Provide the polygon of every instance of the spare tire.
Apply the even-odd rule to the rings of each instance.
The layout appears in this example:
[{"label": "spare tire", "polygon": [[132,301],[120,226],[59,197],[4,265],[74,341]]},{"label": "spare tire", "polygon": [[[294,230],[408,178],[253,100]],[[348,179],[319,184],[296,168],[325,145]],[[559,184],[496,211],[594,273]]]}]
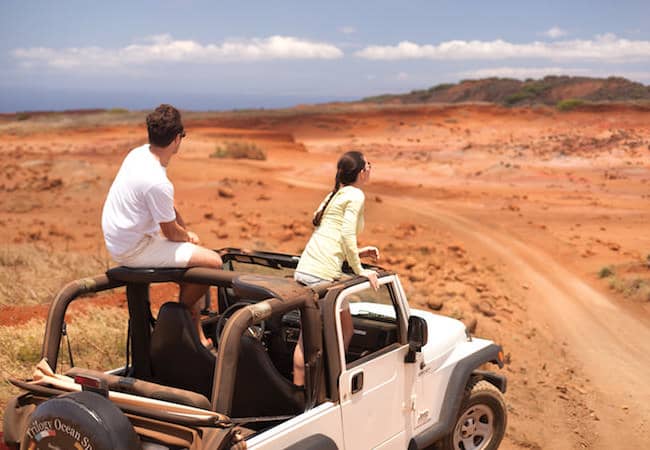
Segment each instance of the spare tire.
[{"label": "spare tire", "polygon": [[50,399],[39,405],[33,413],[27,426],[21,448],[26,449],[39,449],[113,450],[138,450],[142,448],[139,439],[127,417],[110,401],[101,395],[91,392],[78,392]]}]

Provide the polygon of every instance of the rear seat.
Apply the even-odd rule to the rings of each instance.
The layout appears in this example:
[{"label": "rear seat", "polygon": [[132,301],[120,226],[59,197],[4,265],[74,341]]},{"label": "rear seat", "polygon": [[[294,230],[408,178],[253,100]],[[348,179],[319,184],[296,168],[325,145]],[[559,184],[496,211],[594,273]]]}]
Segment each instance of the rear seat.
[{"label": "rear seat", "polygon": [[169,402],[209,410],[211,410],[211,403],[204,395],[194,392],[176,388],[169,387],[129,377],[123,377],[89,369],[73,367],[64,374],[73,378],[76,376],[84,376],[97,378],[105,381],[110,391],[126,393]]}]

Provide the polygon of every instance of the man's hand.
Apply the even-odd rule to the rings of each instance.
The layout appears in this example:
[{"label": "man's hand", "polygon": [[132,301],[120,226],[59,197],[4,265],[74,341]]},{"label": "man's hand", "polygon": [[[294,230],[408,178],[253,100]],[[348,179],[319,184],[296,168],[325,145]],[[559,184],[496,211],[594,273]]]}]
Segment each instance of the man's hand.
[{"label": "man's hand", "polygon": [[198,245],[200,242],[200,240],[195,232],[188,231],[184,228],[175,220],[173,221],[159,224],[161,228],[162,234],[169,240],[175,242],[190,242]]},{"label": "man's hand", "polygon": [[189,231],[187,231],[188,239],[189,242],[193,244],[199,245],[201,244],[200,240],[198,236],[195,232]]}]

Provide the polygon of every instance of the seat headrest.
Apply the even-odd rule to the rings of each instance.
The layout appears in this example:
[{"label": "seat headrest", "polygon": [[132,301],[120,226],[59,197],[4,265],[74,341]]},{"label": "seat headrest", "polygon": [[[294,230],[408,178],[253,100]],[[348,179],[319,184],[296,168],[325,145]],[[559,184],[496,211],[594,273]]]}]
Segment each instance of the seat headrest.
[{"label": "seat headrest", "polygon": [[216,360],[216,356],[202,345],[188,309],[185,305],[175,302],[167,302],[160,309],[155,327],[152,334],[151,345],[151,360],[153,379],[156,383],[197,392],[211,399],[212,385]]}]

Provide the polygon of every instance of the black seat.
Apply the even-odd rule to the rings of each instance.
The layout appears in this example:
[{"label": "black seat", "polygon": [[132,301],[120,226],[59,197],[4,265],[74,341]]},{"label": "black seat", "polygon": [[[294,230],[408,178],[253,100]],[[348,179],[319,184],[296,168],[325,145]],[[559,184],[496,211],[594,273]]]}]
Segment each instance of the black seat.
[{"label": "black seat", "polygon": [[153,381],[160,384],[200,393],[210,399],[212,395],[212,388],[216,359],[215,355],[203,346],[200,341],[189,311],[185,305],[175,302],[167,302],[160,308],[156,324],[152,334],[150,351]]},{"label": "black seat", "polygon": [[231,414],[234,418],[299,414],[305,410],[305,399],[304,388],[296,386],[284,377],[274,365],[268,353],[261,342],[253,337],[244,335],[241,340],[240,353]]},{"label": "black seat", "polygon": [[[160,309],[157,321],[152,335],[151,354],[153,381],[159,384],[197,392],[211,399],[216,357],[200,343],[197,332],[191,320],[190,312],[184,305],[174,302],[167,302]],[[274,365],[264,346],[258,339],[245,335],[241,339],[241,344],[231,412],[232,417],[247,417],[291,415],[303,412],[305,407],[304,389],[295,385],[282,375]]]}]

